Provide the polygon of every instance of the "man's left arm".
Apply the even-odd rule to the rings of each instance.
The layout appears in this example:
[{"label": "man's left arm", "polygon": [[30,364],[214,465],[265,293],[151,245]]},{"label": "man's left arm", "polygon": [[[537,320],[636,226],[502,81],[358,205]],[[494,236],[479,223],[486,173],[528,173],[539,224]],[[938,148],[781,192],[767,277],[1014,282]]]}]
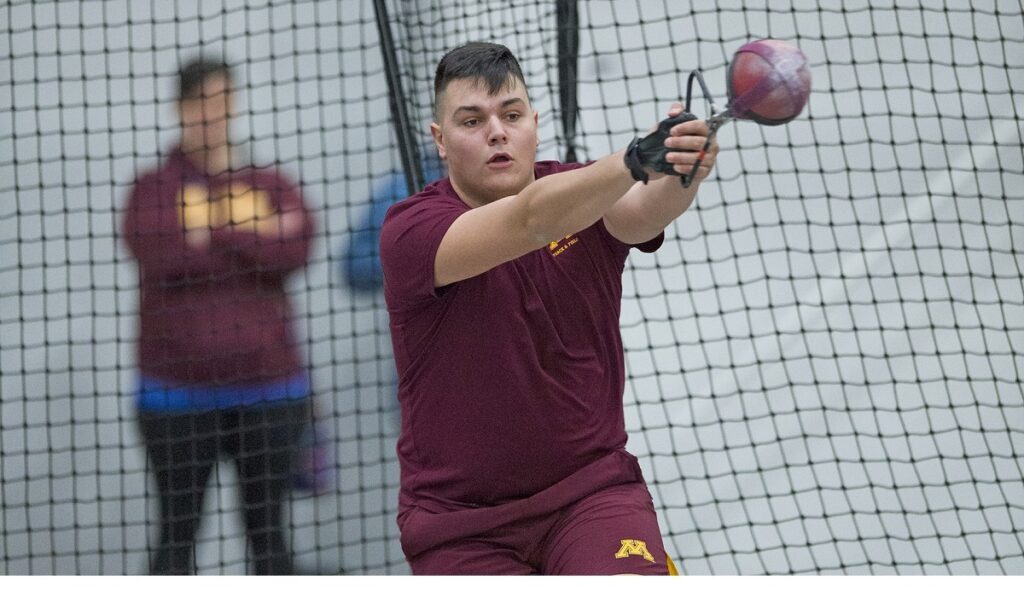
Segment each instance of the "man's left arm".
[{"label": "man's left arm", "polygon": [[[699,160],[700,166],[689,187],[683,187],[680,177],[660,174],[646,169],[651,179],[646,183],[638,182],[604,214],[605,225],[610,234],[623,243],[635,245],[648,241],[659,235],[663,230],[690,207],[701,183],[712,171],[719,146],[714,140],[701,161],[700,154],[708,138],[708,125],[704,120],[696,119],[673,126],[664,144],[668,149],[681,151],[668,151],[666,159],[680,175],[688,175]],[[669,116],[675,116],[683,111],[683,106],[676,102],[669,111]]]},{"label": "man's left arm", "polygon": [[245,260],[266,272],[290,273],[306,265],[315,228],[313,217],[306,205],[300,191],[282,176],[281,171],[274,171],[272,175],[265,175],[252,183],[252,190],[261,191],[276,204],[269,211],[241,224],[231,224],[213,230],[211,234],[211,246],[215,251],[219,249],[232,251]]}]

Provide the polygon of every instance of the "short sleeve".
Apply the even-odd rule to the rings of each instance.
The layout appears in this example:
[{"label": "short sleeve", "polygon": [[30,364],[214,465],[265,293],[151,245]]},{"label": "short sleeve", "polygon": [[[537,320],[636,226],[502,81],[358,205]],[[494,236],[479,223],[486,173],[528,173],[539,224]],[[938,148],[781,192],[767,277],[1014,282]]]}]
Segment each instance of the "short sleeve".
[{"label": "short sleeve", "polygon": [[665,235],[663,230],[655,237],[643,243],[630,246],[639,250],[645,253],[652,253],[658,250],[664,242]]},{"label": "short sleeve", "polygon": [[612,235],[607,229],[602,218],[597,221],[592,228],[596,231],[612,253],[624,263],[631,249],[635,248],[645,253],[652,253],[658,250],[662,245],[664,241],[664,231],[660,232],[657,236],[645,242],[638,244],[628,244],[624,243]]},{"label": "short sleeve", "polygon": [[389,210],[382,227],[380,241],[380,253],[384,279],[384,292],[388,310],[393,313],[400,313],[438,297],[434,284],[434,270],[436,255],[441,241],[454,221],[469,209],[458,201],[428,190],[395,205]]}]

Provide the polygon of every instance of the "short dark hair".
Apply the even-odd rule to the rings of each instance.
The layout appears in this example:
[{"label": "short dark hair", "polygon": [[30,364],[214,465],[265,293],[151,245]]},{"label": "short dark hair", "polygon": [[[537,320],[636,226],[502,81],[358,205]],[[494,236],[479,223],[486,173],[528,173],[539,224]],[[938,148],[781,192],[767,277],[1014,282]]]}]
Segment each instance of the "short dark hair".
[{"label": "short dark hair", "polygon": [[472,79],[487,85],[489,94],[493,95],[516,80],[526,85],[520,64],[511,51],[502,44],[483,42],[469,42],[448,51],[442,58],[437,66],[434,82],[434,110],[436,118],[441,95],[451,81],[463,79]]},{"label": "short dark hair", "polygon": [[231,66],[221,59],[204,58],[200,57],[193,60],[180,68],[178,78],[178,101],[195,98],[200,94],[203,83],[212,76],[222,76],[229,82],[233,82]]}]

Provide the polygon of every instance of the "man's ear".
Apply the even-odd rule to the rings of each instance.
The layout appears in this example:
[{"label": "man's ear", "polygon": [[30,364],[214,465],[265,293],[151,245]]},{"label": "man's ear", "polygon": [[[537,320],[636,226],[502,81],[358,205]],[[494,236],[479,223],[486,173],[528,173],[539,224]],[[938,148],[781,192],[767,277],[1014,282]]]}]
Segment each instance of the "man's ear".
[{"label": "man's ear", "polygon": [[440,126],[436,122],[432,122],[430,126],[431,133],[437,148],[438,155],[442,161],[447,159],[442,130]]}]

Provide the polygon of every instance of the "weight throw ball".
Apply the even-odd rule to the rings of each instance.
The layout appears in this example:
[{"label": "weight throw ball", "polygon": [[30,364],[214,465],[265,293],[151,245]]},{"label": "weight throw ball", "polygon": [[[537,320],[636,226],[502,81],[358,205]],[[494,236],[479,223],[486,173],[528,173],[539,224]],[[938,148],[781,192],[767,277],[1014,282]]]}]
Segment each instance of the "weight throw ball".
[{"label": "weight throw ball", "polygon": [[811,77],[804,54],[796,47],[784,41],[773,39],[762,39],[744,44],[735,54],[728,70],[728,91],[730,112],[735,118],[752,120],[760,124],[775,125],[787,123],[799,115],[807,103],[810,91]]}]

